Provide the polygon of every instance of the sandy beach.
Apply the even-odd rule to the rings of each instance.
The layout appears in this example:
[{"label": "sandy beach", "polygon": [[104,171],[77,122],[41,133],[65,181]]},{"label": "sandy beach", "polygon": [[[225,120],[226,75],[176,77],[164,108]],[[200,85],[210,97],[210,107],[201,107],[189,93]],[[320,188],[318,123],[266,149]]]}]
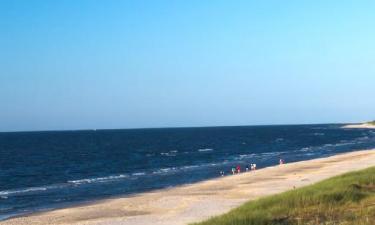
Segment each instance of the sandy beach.
[{"label": "sandy beach", "polygon": [[361,129],[375,129],[375,125],[373,125],[366,123],[362,123],[364,124],[352,124],[343,126],[342,128],[346,128]]},{"label": "sandy beach", "polygon": [[27,216],[15,218],[0,222],[5,225],[12,224],[30,225],[39,224],[80,224],[90,225],[97,224],[116,225],[120,224],[129,225],[181,225],[204,220],[210,217],[224,213],[238,206],[247,201],[251,200],[311,184],[338,175],[351,171],[359,170],[375,165],[375,149],[342,154],[330,157],[270,167],[238,175],[232,175],[188,185],[125,197],[114,199],[105,200],[89,204],[46,212],[33,214]]}]

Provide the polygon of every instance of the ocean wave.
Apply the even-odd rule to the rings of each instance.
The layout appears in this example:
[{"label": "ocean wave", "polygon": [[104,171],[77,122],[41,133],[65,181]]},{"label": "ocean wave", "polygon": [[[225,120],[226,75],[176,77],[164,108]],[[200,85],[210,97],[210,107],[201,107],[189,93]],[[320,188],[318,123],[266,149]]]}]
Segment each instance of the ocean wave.
[{"label": "ocean wave", "polygon": [[13,207],[0,207],[0,212],[3,211],[7,211],[13,209]]},{"label": "ocean wave", "polygon": [[178,169],[175,167],[171,167],[169,168],[161,168],[157,170],[152,172],[152,174],[166,174],[172,172],[170,171],[174,171]]},{"label": "ocean wave", "polygon": [[267,156],[265,157],[270,156],[275,156],[280,155],[286,152],[278,151],[280,152],[273,152],[261,153],[261,156]]},{"label": "ocean wave", "polygon": [[[103,177],[89,178],[74,180],[70,180],[65,183],[51,185],[36,187],[31,187],[20,189],[6,190],[0,191],[0,197],[4,199],[4,198],[8,198],[10,196],[17,196],[26,194],[42,192],[50,190],[62,188],[73,187],[88,184],[99,183],[103,183],[110,182],[123,179],[127,179],[131,176],[126,174],[120,174],[118,175],[114,175]],[[132,176],[137,177],[139,176],[146,175],[146,172],[137,172],[139,173],[134,173],[130,175]]]},{"label": "ocean wave", "polygon": [[296,151],[305,152],[309,151],[313,148],[310,147],[305,147],[299,150]]},{"label": "ocean wave", "polygon": [[20,189],[6,190],[0,191],[0,199],[6,199],[11,196],[17,196],[34,193],[42,192],[54,189],[74,187],[82,185],[92,184],[99,183],[104,183],[116,181],[123,179],[131,179],[136,178],[141,176],[145,176],[155,174],[168,174],[175,173],[181,171],[186,171],[196,169],[207,166],[216,166],[216,163],[209,163],[205,164],[195,165],[190,165],[178,167],[161,168],[151,172],[149,171],[143,171],[137,172],[130,174],[125,174],[113,175],[102,177],[87,178],[74,180],[70,180],[65,183],[51,185],[47,186],[35,187],[31,187]]},{"label": "ocean wave", "polygon": [[178,167],[173,167],[161,168],[157,170],[152,172],[152,174],[161,174],[174,173],[180,171],[184,171],[193,170],[199,168],[211,166],[215,166],[219,164],[215,163],[203,163],[205,164],[191,165],[184,166]]},{"label": "ocean wave", "polygon": [[314,127],[310,129],[314,130],[326,130],[330,128],[327,127]]},{"label": "ocean wave", "polygon": [[348,146],[352,146],[357,144],[370,143],[368,142],[373,140],[373,139],[367,136],[361,136],[363,137],[356,138],[350,141],[348,140],[341,140],[337,143],[331,143],[325,144],[321,146],[311,147],[306,147],[301,149],[296,151],[304,151],[308,152],[313,151],[331,151],[341,147]]},{"label": "ocean wave", "polygon": [[200,167],[199,165],[191,165],[187,166],[183,166],[182,169],[192,169]]},{"label": "ocean wave", "polygon": [[173,150],[171,151],[165,152],[161,152],[160,155],[165,156],[171,157],[172,155],[172,157],[177,155],[178,151],[177,150]]},{"label": "ocean wave", "polygon": [[77,185],[82,184],[92,183],[99,182],[106,182],[121,179],[127,178],[130,176],[125,174],[121,174],[119,175],[114,175],[103,177],[91,178],[87,178],[83,179],[75,180],[68,181],[68,183]]},{"label": "ocean wave", "polygon": [[345,143],[340,143],[333,145],[336,147],[345,146],[349,145],[353,145],[357,143],[358,142],[347,142]]},{"label": "ocean wave", "polygon": [[211,148],[205,148],[203,149],[198,149],[199,152],[209,152],[214,150]]},{"label": "ocean wave", "polygon": [[[255,159],[253,158],[262,159],[268,159],[277,156],[287,153],[286,151],[279,151],[277,152],[273,152],[259,153],[241,154],[238,156],[234,157],[234,162],[236,161],[240,161],[248,159]],[[228,162],[227,160],[226,164]]]},{"label": "ocean wave", "polygon": [[135,172],[137,173],[132,173],[132,176],[142,176],[147,174],[144,172]]},{"label": "ocean wave", "polygon": [[367,140],[371,138],[367,136],[363,136],[363,137],[358,138],[358,140]]},{"label": "ocean wave", "polygon": [[49,186],[33,187],[29,187],[21,189],[6,190],[0,191],[0,197],[3,198],[7,198],[10,196],[18,195],[23,194],[27,194],[33,192],[40,192],[45,191],[51,189],[57,188],[60,186],[58,185],[53,185]]},{"label": "ocean wave", "polygon": [[[7,190],[0,191],[0,198],[5,200],[9,196],[24,195],[47,191],[53,189],[68,187],[73,188],[80,185],[109,182],[120,181],[130,178],[135,179],[141,179],[141,177],[153,176],[155,174],[159,175],[181,173],[196,170],[201,170],[202,168],[215,167],[213,168],[240,162],[245,162],[251,160],[256,160],[266,161],[277,157],[283,154],[299,154],[309,156],[323,154],[326,152],[331,152],[341,148],[343,149],[347,146],[355,145],[359,143],[369,143],[375,139],[371,136],[362,136],[357,138],[349,140],[341,140],[336,143],[330,143],[319,146],[312,146],[302,147],[296,150],[282,151],[257,153],[241,154],[228,156],[224,159],[220,159],[221,161],[210,162],[190,165],[183,165],[175,167],[157,168],[132,171],[135,173],[123,174],[117,174],[108,176],[87,178],[67,181],[62,183],[48,186],[34,187],[30,187],[21,189]],[[160,153],[155,153],[158,154],[168,156],[173,156],[177,154],[184,154],[184,151],[179,152],[177,149]],[[199,152],[208,152],[215,150],[212,148],[202,148],[195,150]],[[279,140],[282,138],[278,138],[274,140]],[[193,152],[185,152],[187,154]]]},{"label": "ocean wave", "polygon": [[240,154],[238,158],[240,159],[247,158],[249,156],[246,154],[242,154],[241,156]]}]

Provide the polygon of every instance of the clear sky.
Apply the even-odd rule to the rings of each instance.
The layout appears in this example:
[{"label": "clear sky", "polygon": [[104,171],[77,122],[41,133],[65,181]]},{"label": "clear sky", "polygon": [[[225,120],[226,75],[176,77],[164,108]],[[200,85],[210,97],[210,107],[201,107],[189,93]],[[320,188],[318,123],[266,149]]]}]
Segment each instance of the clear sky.
[{"label": "clear sky", "polygon": [[375,118],[375,1],[317,1],[218,1],[196,1],[96,0],[49,1],[45,0],[0,0],[0,131],[158,127],[232,125],[283,124],[346,122],[367,121]]}]

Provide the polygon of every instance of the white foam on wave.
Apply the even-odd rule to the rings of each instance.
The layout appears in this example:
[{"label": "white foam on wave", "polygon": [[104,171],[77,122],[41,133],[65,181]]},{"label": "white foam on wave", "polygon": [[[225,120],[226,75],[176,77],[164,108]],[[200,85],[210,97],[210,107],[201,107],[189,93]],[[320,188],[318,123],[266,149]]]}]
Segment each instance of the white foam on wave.
[{"label": "white foam on wave", "polygon": [[344,146],[356,144],[356,142],[348,142],[346,143],[340,143],[333,145],[336,147]]},{"label": "white foam on wave", "polygon": [[76,180],[68,181],[68,183],[77,185],[82,184],[92,183],[99,182],[106,182],[121,179],[128,178],[129,176],[125,174],[121,174],[119,175],[113,175],[105,177],[89,178],[82,179]]},{"label": "white foam on wave", "polygon": [[161,168],[157,170],[152,172],[154,174],[164,174],[168,173],[177,169],[176,167],[171,167],[169,168]]},{"label": "white foam on wave", "polygon": [[358,138],[358,140],[366,140],[371,139],[367,136],[363,136],[363,137]]},{"label": "white foam on wave", "polygon": [[311,147],[305,147],[300,150],[298,151],[302,152],[306,152],[311,150]]},{"label": "white foam on wave", "polygon": [[0,191],[0,196],[3,198],[8,198],[6,197],[16,195],[20,194],[24,194],[32,192],[38,192],[45,191],[49,189],[55,188],[58,186],[53,185],[52,186],[36,187],[31,187],[20,189],[6,190]]},{"label": "white foam on wave", "polygon": [[241,156],[240,154],[238,158],[240,159],[247,158],[249,156],[246,154],[242,154]]},{"label": "white foam on wave", "polygon": [[192,169],[200,167],[199,165],[192,165],[188,166],[183,166],[182,169]]},{"label": "white foam on wave", "polygon": [[212,167],[216,166],[220,164],[226,164],[226,162],[222,163],[207,163],[195,165],[190,165],[178,167],[175,167],[161,168],[157,170],[152,172],[152,174],[168,174],[185,171],[185,172],[188,171],[194,170],[199,168],[200,169],[204,168],[205,167]]},{"label": "white foam on wave", "polygon": [[[279,151],[275,152],[271,152],[259,153],[241,154],[233,159],[235,160],[233,161],[249,159],[253,158],[268,159],[271,157],[273,157],[281,155],[287,153],[286,151]],[[225,161],[228,162],[228,160]]]},{"label": "white foam on wave", "polygon": [[47,186],[35,187],[31,187],[20,189],[6,190],[0,191],[0,199],[5,199],[11,196],[16,196],[33,193],[41,192],[53,189],[74,187],[82,185],[99,183],[103,183],[115,181],[123,179],[137,179],[137,177],[150,175],[153,174],[168,174],[175,173],[180,171],[184,171],[191,170],[206,166],[216,166],[216,163],[209,163],[211,164],[191,165],[177,167],[161,168],[156,170],[152,172],[148,171],[143,171],[137,172],[130,174],[123,174],[113,175],[102,177],[87,178],[74,180],[70,180],[65,183],[56,184]]},{"label": "white foam on wave", "polygon": [[178,151],[179,150],[171,150],[173,151],[165,152],[161,152],[160,155],[165,156],[171,157],[172,155],[172,157],[177,155]]},{"label": "white foam on wave", "polygon": [[312,156],[318,154],[316,153],[306,153],[303,155],[308,156]]},{"label": "white foam on wave", "polygon": [[209,152],[214,150],[211,148],[205,148],[203,149],[198,149],[199,152]]},{"label": "white foam on wave", "polygon": [[[367,142],[372,140],[370,137],[366,136],[361,136],[363,137],[356,138],[350,141],[351,140],[341,140],[337,143],[333,143],[325,144],[321,146],[317,146],[310,149],[309,151],[320,150],[328,151],[332,151],[336,148],[347,146],[350,146],[358,144],[367,143]],[[302,150],[299,151],[303,151],[303,148]]]},{"label": "white foam on wave", "polygon": [[286,152],[282,152],[280,151],[278,152],[271,152],[261,153],[261,156],[267,156],[265,157],[270,156],[275,156],[280,155]]},{"label": "white foam on wave", "polygon": [[[20,189],[6,190],[0,191],[0,197],[2,198],[6,198],[9,196],[22,195],[31,193],[35,192],[41,192],[56,189],[67,187],[77,186],[85,184],[110,182],[117,180],[129,178],[131,176],[124,174],[121,174],[117,175],[113,175],[104,177],[88,178],[76,180],[70,180],[65,183],[50,185],[38,187],[31,187]],[[147,174],[143,172],[142,172],[131,174],[134,176],[139,176]]]},{"label": "white foam on wave", "polygon": [[137,173],[132,173],[132,176],[142,176],[147,174],[144,172],[135,172]]}]

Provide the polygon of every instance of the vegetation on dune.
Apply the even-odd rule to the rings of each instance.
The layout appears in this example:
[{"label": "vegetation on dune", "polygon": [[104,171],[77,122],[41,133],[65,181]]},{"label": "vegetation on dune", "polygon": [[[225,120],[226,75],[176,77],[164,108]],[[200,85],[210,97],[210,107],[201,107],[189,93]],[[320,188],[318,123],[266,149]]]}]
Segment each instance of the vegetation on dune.
[{"label": "vegetation on dune", "polygon": [[368,124],[373,125],[375,125],[375,119],[374,121],[368,122]]},{"label": "vegetation on dune", "polygon": [[221,216],[215,217],[204,222],[194,224],[197,225],[293,225],[358,225],[375,225],[375,167],[357,172],[353,172],[326,180],[316,184],[293,190],[280,194],[259,199],[255,201],[249,202]]}]

